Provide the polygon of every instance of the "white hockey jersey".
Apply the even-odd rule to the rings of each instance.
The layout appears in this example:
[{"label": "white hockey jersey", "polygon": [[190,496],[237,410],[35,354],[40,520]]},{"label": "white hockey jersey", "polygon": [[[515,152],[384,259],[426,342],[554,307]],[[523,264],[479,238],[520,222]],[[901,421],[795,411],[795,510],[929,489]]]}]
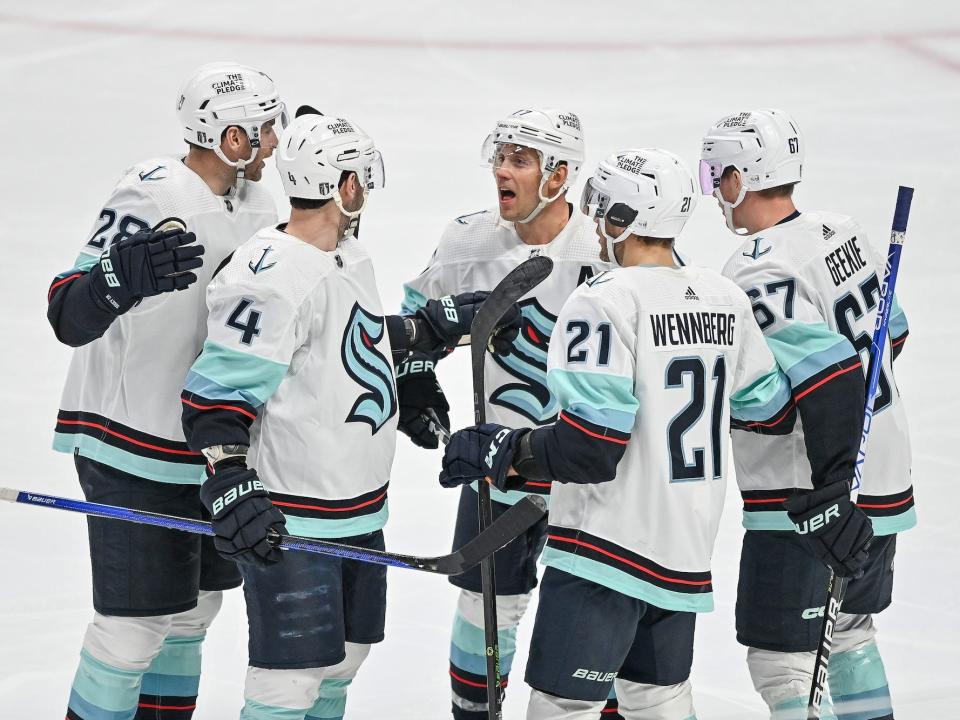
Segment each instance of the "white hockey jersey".
[{"label": "white hockey jersey", "polygon": [[395,450],[397,403],[391,350],[371,260],[360,242],[352,236],[341,242],[335,251],[325,252],[276,228],[265,228],[236,251],[231,261],[210,285],[208,337],[186,380],[183,402],[195,410],[190,433],[191,445],[225,444],[238,441],[230,416],[246,423],[256,417],[250,436],[249,466],[256,469],[276,506],[286,515],[288,532],[311,537],[344,538],[380,530],[387,520],[387,488]]},{"label": "white hockey jersey", "polygon": [[[492,289],[513,269],[528,258],[539,255],[550,257],[554,264],[551,274],[519,303],[523,314],[523,326],[511,353],[504,357],[490,355],[485,363],[486,421],[516,427],[533,427],[553,423],[560,407],[546,384],[547,349],[556,318],[563,304],[578,285],[611,265],[599,260],[599,246],[593,221],[575,210],[562,231],[548,244],[535,246],[524,244],[511,222],[501,220],[497,208],[457,217],[445,230],[427,268],[416,278],[404,285],[405,294],[402,311],[409,315],[424,305],[428,298]],[[550,483],[528,482],[523,489],[506,492],[491,489],[493,500],[512,505],[527,493],[548,494]]]},{"label": "white hockey jersey", "polygon": [[163,482],[199,484],[204,476],[204,458],[187,447],[181,427],[180,392],[185,374],[200,351],[206,332],[205,289],[220,264],[243,242],[262,227],[276,222],[276,209],[271,197],[255,183],[245,183],[242,192],[217,197],[200,177],[184,165],[181,157],[172,156],[149,159],[128,169],[111,194],[71,270],[59,276],[63,282],[88,271],[112,243],[172,218],[180,219],[205,248],[202,267],[195,271],[199,279],[187,289],[147,298],[112,323],[103,336],[75,350],[63,392],[53,445],[56,450],[80,455],[146,479]]},{"label": "white hockey jersey", "polygon": [[[851,218],[837,214],[805,212],[747,238],[726,264],[723,272],[751,296],[755,316],[777,360],[790,379],[795,397],[820,387],[841,371],[835,363],[851,353],[850,344],[858,352],[866,375],[884,260],[871,246],[861,226]],[[893,376],[892,360],[908,334],[906,318],[895,299],[892,309],[887,344],[864,466],[858,504],[872,519],[875,533],[883,535],[905,530],[916,524],[911,477],[911,454],[906,412]],[[733,431],[735,468],[744,503],[744,527],[757,530],[793,530],[781,503],[792,488],[811,488],[811,466],[806,453],[802,423],[799,416],[792,433],[785,437]]]},{"label": "white hockey jersey", "polygon": [[[548,384],[563,409],[559,419],[593,440],[626,445],[612,482],[594,483],[588,478],[553,485],[547,545],[541,562],[667,609],[699,612],[713,610],[710,564],[724,499],[728,471],[727,440],[731,414],[739,419],[764,420],[780,415],[790,404],[789,385],[754,322],[748,297],[731,282],[710,269],[639,266],[602,273],[576,290],[561,310],[549,353]],[[580,434],[566,439],[573,446]]]}]

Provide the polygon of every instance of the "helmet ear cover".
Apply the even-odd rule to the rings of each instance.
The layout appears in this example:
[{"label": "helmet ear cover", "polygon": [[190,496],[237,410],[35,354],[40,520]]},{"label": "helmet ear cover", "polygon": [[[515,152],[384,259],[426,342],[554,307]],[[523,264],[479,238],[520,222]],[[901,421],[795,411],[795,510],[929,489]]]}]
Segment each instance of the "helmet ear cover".
[{"label": "helmet ear cover", "polygon": [[621,202],[612,205],[605,215],[605,219],[609,221],[611,225],[621,228],[627,228],[635,221],[638,215],[638,211]]}]

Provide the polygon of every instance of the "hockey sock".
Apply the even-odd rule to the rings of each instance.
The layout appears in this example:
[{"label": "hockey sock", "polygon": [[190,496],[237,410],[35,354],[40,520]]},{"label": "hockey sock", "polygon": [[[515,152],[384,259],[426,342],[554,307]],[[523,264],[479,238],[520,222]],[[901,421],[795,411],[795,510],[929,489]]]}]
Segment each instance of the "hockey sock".
[{"label": "hockey sock", "polygon": [[[771,720],[806,720],[808,702],[814,662],[814,652],[799,652],[791,653],[772,651],[749,647],[747,653],[747,663],[754,686],[771,711]],[[829,699],[824,698],[821,708],[821,720],[836,720]]]},{"label": "hockey sock", "polygon": [[875,642],[871,642],[859,649],[834,653],[830,658],[829,669],[829,687],[838,720],[892,720],[893,712],[889,689],[883,663]]},{"label": "hockey sock", "polygon": [[369,653],[370,644],[345,643],[346,657],[342,662],[325,670],[320,687],[320,693],[316,702],[310,710],[306,713],[305,720],[343,720],[348,690],[359,668]]},{"label": "hockey sock", "polygon": [[[452,690],[452,712],[455,720],[485,720],[487,713],[486,680],[486,645],[483,624],[482,599],[478,593],[462,590],[452,631],[450,651],[450,674]],[[529,595],[497,596],[498,634],[502,684],[506,687],[516,648],[517,627],[529,600]]]},{"label": "hockey sock", "polygon": [[160,653],[154,660],[143,677],[136,720],[191,720],[196,704],[199,686],[201,663],[201,646],[205,635],[190,637],[167,637]]},{"label": "hockey sock", "polygon": [[623,720],[623,717],[619,713],[619,706],[615,688],[611,688],[608,699],[603,709],[602,709],[600,717],[604,720]]},{"label": "hockey sock", "polygon": [[678,718],[685,720],[696,720],[692,697],[691,685],[689,680],[673,685],[658,685],[637,683],[617,678],[615,682],[619,704],[619,713],[628,720],[641,717],[645,720],[674,720]]},{"label": "hockey sock", "polygon": [[113,720],[131,720],[137,711],[142,673],[135,670],[125,670],[111,666],[96,659],[85,650],[82,649],[80,662],[71,690],[66,716],[66,720],[99,720],[106,718]]}]

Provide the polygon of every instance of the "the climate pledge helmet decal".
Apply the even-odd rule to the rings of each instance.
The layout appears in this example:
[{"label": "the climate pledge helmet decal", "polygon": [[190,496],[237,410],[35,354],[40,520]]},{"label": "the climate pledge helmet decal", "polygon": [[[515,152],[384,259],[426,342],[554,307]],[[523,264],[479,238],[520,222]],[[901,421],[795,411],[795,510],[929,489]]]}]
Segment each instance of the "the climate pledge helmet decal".
[{"label": "the climate pledge helmet decal", "polygon": [[344,367],[349,376],[368,391],[359,396],[345,421],[368,423],[375,434],[396,412],[397,406],[391,363],[377,350],[376,345],[383,337],[385,326],[383,318],[370,313],[355,302],[344,333],[341,352]]}]

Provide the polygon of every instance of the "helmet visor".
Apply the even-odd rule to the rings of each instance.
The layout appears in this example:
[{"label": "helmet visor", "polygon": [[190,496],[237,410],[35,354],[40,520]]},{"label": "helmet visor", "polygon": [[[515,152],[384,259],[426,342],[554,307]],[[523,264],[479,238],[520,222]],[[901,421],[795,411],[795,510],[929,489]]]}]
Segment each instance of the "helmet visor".
[{"label": "helmet visor", "polygon": [[513,143],[496,141],[493,133],[486,138],[481,150],[481,157],[483,164],[489,165],[494,171],[503,167],[516,170],[523,170],[529,168],[541,169],[542,157],[540,151],[530,147]]},{"label": "helmet visor", "polygon": [[597,185],[594,178],[590,177],[585,185],[581,195],[580,206],[581,212],[595,220],[606,219],[611,225],[621,228],[628,228],[636,219],[639,212],[623,202],[611,202],[611,195]]},{"label": "helmet visor", "polygon": [[364,166],[364,180],[365,186],[368,190],[384,188],[385,184],[385,172],[384,165],[381,153],[377,150],[373,150],[370,156],[370,161]]},{"label": "helmet visor", "polygon": [[719,187],[724,168],[724,162],[717,160],[701,160],[699,168],[700,187],[704,195],[712,195]]}]

